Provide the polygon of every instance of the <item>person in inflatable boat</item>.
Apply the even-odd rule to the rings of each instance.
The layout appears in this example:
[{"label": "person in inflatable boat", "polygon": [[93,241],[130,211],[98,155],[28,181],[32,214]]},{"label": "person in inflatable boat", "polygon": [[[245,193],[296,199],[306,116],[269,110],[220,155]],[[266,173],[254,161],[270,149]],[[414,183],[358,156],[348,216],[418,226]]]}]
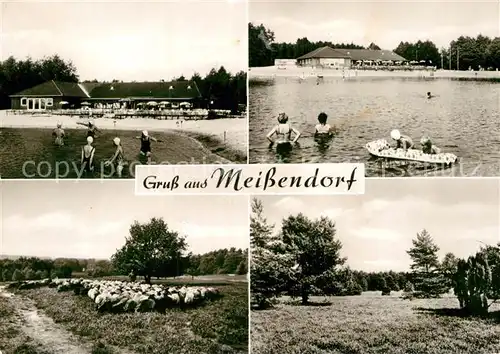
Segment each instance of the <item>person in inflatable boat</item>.
[{"label": "person in inflatable boat", "polygon": [[[297,142],[301,134],[296,128],[292,127],[290,123],[288,123],[288,116],[283,112],[279,114],[277,119],[279,124],[274,127],[266,136],[269,141],[271,146],[275,143],[278,145],[285,144],[289,144]],[[276,135],[276,140],[273,140],[271,136]],[[292,141],[292,133],[296,134]]]},{"label": "person in inflatable boat", "polygon": [[391,138],[396,141],[396,149],[400,149],[401,148],[405,150],[411,149],[414,145],[414,144],[411,138],[407,136],[403,135],[402,136],[398,129],[397,131],[396,129],[391,131]]},{"label": "person in inflatable boat", "polygon": [[433,145],[431,140],[429,137],[425,136],[420,140],[420,142],[422,146],[422,152],[425,154],[438,154],[440,153],[440,149],[434,145]]}]

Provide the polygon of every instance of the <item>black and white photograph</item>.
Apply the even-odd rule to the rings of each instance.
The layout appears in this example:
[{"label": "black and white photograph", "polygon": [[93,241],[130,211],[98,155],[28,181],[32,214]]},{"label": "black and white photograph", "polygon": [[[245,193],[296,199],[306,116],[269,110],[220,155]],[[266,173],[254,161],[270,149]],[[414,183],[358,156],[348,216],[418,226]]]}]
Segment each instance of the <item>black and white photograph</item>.
[{"label": "black and white photograph", "polygon": [[0,288],[0,353],[5,354],[86,354],[123,353],[128,354],[207,353],[248,353],[249,305],[248,291],[249,205],[247,196],[166,196],[162,198],[135,197],[132,181],[21,181],[1,181]]},{"label": "black and white photograph", "polygon": [[330,163],[359,162],[366,163],[366,177],[463,177],[500,176],[500,27],[500,3],[496,1],[443,1],[355,2],[327,1],[323,2],[293,1],[257,1],[249,0],[249,163]]},{"label": "black and white photograph", "polygon": [[190,164],[247,163],[248,148],[247,91],[248,44],[247,39],[247,5],[244,1],[200,0],[191,2],[171,1],[140,2],[98,1],[85,0],[64,2],[26,1],[7,1],[0,4],[1,31],[0,74],[0,176],[7,179],[28,178],[133,178],[136,164]]},{"label": "black and white photograph", "polygon": [[257,196],[253,198],[250,230],[251,326],[251,349],[253,354],[288,353],[316,354],[377,353],[467,354],[500,352],[500,185],[496,179],[428,178],[424,179],[368,179],[364,196]]}]

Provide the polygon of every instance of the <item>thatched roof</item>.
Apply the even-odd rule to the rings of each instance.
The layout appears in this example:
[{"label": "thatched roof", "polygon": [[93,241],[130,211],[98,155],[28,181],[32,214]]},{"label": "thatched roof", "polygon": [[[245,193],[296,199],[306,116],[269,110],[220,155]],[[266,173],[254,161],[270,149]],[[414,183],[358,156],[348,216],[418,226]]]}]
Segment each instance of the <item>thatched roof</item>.
[{"label": "thatched roof", "polygon": [[366,61],[370,60],[375,61],[382,61],[386,60],[395,61],[406,61],[406,59],[391,51],[385,50],[357,49],[342,49],[327,47],[322,47],[317,49],[296,59],[299,60],[318,58],[345,59],[358,60],[362,60]]}]

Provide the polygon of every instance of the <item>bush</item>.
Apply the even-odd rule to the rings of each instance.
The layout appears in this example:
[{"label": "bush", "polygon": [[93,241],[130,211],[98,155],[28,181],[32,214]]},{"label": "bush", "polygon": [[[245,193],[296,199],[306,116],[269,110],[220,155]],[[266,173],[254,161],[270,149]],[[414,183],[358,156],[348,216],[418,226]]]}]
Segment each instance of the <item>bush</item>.
[{"label": "bush", "polygon": [[29,269],[25,269],[23,272],[25,276],[25,280],[35,280],[40,279],[36,277],[38,276],[34,270],[27,268]]},{"label": "bush", "polygon": [[385,286],[382,290],[382,296],[390,296],[391,292],[391,289],[390,288],[386,286],[386,288]]},{"label": "bush", "polygon": [[12,279],[14,281],[23,281],[25,278],[25,276],[21,270],[17,269],[13,272]]},{"label": "bush", "polygon": [[407,293],[411,293],[415,291],[414,287],[412,283],[408,281],[405,286],[404,288],[404,292]]},{"label": "bush", "polygon": [[2,272],[2,277],[3,281],[8,282],[6,281],[11,281],[12,279],[12,274],[9,269],[4,269]]},{"label": "bush", "polygon": [[215,111],[211,110],[208,112],[207,119],[216,119],[217,117],[217,113]]}]

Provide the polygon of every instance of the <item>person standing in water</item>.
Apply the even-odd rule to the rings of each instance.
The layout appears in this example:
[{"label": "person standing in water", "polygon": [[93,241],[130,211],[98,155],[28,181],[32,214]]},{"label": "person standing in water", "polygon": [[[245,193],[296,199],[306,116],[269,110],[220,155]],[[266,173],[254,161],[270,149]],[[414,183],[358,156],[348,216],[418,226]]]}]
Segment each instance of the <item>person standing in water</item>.
[{"label": "person standing in water", "polygon": [[159,140],[149,135],[147,130],[144,130],[141,135],[140,137],[136,137],[136,138],[141,140],[140,155],[148,157],[147,158],[147,164],[151,164],[151,141],[158,142]]},{"label": "person standing in water", "polygon": [[327,121],[328,117],[326,113],[322,112],[318,115],[318,122],[320,123],[315,126],[315,134],[318,135],[327,135],[325,134],[331,135],[336,132],[336,128],[331,126],[330,124],[327,124]]},{"label": "person standing in water", "polygon": [[122,148],[120,139],[116,136],[113,140],[113,142],[116,148],[115,152],[112,158],[105,162],[105,166],[109,166],[111,165],[115,166],[118,177],[121,178],[122,176],[122,172],[125,164],[123,148]]},{"label": "person standing in water", "polygon": [[[288,122],[288,116],[283,112],[279,114],[277,119],[279,124],[272,128],[270,132],[268,133],[266,137],[270,142],[270,146],[277,144],[277,148],[284,145],[291,146],[291,144],[296,143],[299,138],[301,134],[298,130],[293,127]],[[292,141],[292,133],[296,134]],[[273,135],[276,135],[276,140],[272,139]]]},{"label": "person standing in water", "polygon": [[94,166],[93,161],[94,160],[95,148],[92,144],[93,142],[93,138],[89,136],[88,138],[87,136],[87,143],[86,145],[82,147],[81,156],[81,162],[82,170],[86,173],[92,172],[94,170]]},{"label": "person standing in water", "polygon": [[396,149],[400,149],[401,148],[405,150],[411,149],[414,145],[412,140],[410,137],[403,135],[402,136],[398,129],[397,131],[396,129],[391,131],[391,138],[396,141]]},{"label": "person standing in water", "polygon": [[94,140],[96,136],[95,137],[96,132],[100,132],[100,131],[92,121],[87,122],[89,123],[85,123],[77,122],[78,125],[81,125],[87,127],[87,137],[92,137]]},{"label": "person standing in water", "polygon": [[62,130],[62,125],[61,123],[57,123],[57,127],[53,130],[52,135],[55,139],[55,141],[54,141],[57,146],[62,146],[64,145],[64,141],[65,133],[63,129]]}]

